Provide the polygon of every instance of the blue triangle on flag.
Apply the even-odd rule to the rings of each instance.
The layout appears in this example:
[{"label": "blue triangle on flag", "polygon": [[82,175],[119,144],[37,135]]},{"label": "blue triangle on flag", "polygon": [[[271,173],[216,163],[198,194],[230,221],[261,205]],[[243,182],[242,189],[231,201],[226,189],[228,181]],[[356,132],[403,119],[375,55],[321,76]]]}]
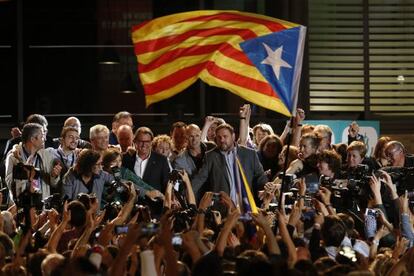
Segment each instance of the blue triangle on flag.
[{"label": "blue triangle on flag", "polygon": [[296,27],[248,40],[241,43],[240,45],[243,51],[262,74],[272,87],[288,109],[292,112],[293,106],[293,93],[296,93],[293,88],[294,74],[297,66],[296,65],[300,32],[300,27]]}]

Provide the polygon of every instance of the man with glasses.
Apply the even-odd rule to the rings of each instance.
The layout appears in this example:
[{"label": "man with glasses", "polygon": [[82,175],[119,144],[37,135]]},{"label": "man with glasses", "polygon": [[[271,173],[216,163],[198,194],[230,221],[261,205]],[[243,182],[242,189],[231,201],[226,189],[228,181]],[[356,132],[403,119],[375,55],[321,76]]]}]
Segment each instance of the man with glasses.
[{"label": "man with glasses", "polygon": [[[9,189],[12,193],[14,200],[25,190],[35,191],[41,193],[43,200],[50,195],[50,186],[56,186],[60,178],[62,167],[54,162],[54,156],[50,149],[44,149],[46,135],[42,125],[35,123],[28,123],[23,127],[21,139],[23,141],[20,143],[8,153],[6,160],[6,182]],[[27,165],[24,170],[28,174],[25,176],[14,175],[16,172],[14,168],[20,163]],[[33,168],[39,171],[35,174]],[[27,169],[31,167],[33,169]]]},{"label": "man with glasses", "polygon": [[143,179],[143,181],[149,184],[154,188],[162,192],[165,192],[166,185],[168,181],[170,171],[167,158],[155,152],[151,151],[152,143],[154,136],[152,131],[147,127],[139,127],[134,135],[135,152],[129,152],[123,155],[123,166],[129,169]]},{"label": "man with glasses", "polygon": [[[137,175],[142,178],[143,181],[162,193],[165,193],[166,188],[169,177],[170,168],[166,157],[151,150],[154,136],[153,132],[147,127],[139,127],[135,133],[134,136],[135,151],[129,151],[124,154],[122,162],[123,166],[134,172]],[[151,213],[155,217],[160,217],[163,205],[161,201],[154,201],[149,199],[145,199],[145,204],[149,206]]]},{"label": "man with glasses", "polygon": [[384,151],[387,159],[390,166],[397,167],[414,167],[414,156],[407,154],[407,152],[404,146],[401,142],[397,141],[391,141],[387,143],[387,144]]}]

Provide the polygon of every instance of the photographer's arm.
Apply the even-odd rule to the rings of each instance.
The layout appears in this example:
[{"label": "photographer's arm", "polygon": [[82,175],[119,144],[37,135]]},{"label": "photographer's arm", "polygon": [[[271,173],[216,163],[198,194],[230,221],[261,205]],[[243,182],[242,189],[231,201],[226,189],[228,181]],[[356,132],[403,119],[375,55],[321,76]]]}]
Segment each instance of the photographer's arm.
[{"label": "photographer's arm", "polygon": [[268,222],[261,212],[257,213],[252,213],[251,215],[254,221],[258,226],[262,228],[266,236],[266,243],[268,248],[269,254],[279,255],[282,253],[281,252],[276,239]]},{"label": "photographer's arm", "polygon": [[215,249],[217,252],[218,256],[223,256],[224,251],[226,247],[228,237],[232,229],[235,225],[240,215],[240,211],[238,209],[234,209],[231,214],[227,217],[223,227],[219,234],[216,242]]},{"label": "photographer's arm", "polygon": [[381,177],[384,181],[391,194],[392,203],[390,212],[392,213],[394,218],[393,225],[394,228],[398,228],[400,224],[400,202],[399,197],[397,193],[396,186],[392,181],[391,176],[386,172],[382,170],[378,170],[381,172]]},{"label": "photographer's arm", "polygon": [[287,247],[288,255],[288,264],[290,268],[293,268],[297,258],[296,255],[296,249],[294,244],[291,238],[288,230],[286,224],[286,217],[280,212],[278,212],[278,219],[279,231],[282,238],[282,239]]},{"label": "photographer's arm", "polygon": [[100,232],[97,242],[100,245],[105,247],[109,245],[113,237],[113,232],[115,225],[111,222],[110,222],[104,226]]},{"label": "photographer's arm", "polygon": [[172,200],[173,192],[173,185],[172,181],[168,181],[165,193],[164,204],[164,208],[171,209]]},{"label": "photographer's arm", "polygon": [[92,212],[90,208],[85,216],[87,216],[86,225],[86,226],[83,233],[79,239],[77,241],[71,254],[71,258],[73,259],[73,258],[85,255],[87,249],[86,246],[92,233],[100,223],[105,215],[105,211],[100,215],[95,218],[94,217]]},{"label": "photographer's arm", "polygon": [[58,244],[65,229],[67,225],[71,219],[71,211],[67,209],[67,202],[64,203],[64,208],[62,220],[60,224],[57,227],[52,233],[45,247],[48,251],[52,253],[56,253],[58,251],[56,251]]},{"label": "photographer's arm", "polygon": [[124,275],[125,270],[126,272],[126,267],[128,255],[135,244],[138,236],[140,232],[140,228],[138,224],[133,224],[128,228],[128,232],[124,241],[120,247],[117,255],[111,266],[109,267],[108,271],[110,276]]},{"label": "photographer's arm", "polygon": [[191,182],[186,171],[184,169],[183,171],[179,171],[179,173],[182,179],[185,184],[186,190],[186,194],[187,200],[189,205],[193,205],[196,206],[196,201],[194,193],[192,187]]},{"label": "photographer's arm", "polygon": [[373,261],[375,258],[377,254],[377,251],[379,243],[380,240],[389,233],[386,228],[385,226],[382,226],[376,233],[373,239],[372,243],[370,247],[369,259]]},{"label": "photographer's arm", "polygon": [[129,192],[129,197],[127,202],[121,209],[116,218],[111,221],[112,224],[116,225],[120,225],[124,223],[127,219],[131,212],[134,206],[134,204],[136,200],[136,191],[134,186],[130,181],[130,185],[128,186]]},{"label": "photographer's arm", "polygon": [[336,213],[336,212],[332,206],[330,201],[331,195],[332,194],[330,190],[328,188],[324,187],[320,187],[319,195],[320,195],[323,204],[324,204],[327,209],[329,213],[329,215],[335,215]]},{"label": "photographer's arm", "polygon": [[380,182],[376,176],[374,175],[373,174],[370,178],[369,184],[374,196],[375,205],[381,205],[383,204],[382,200],[381,191],[381,186]]},{"label": "photographer's arm", "polygon": [[198,213],[196,217],[193,225],[192,228],[193,229],[197,230],[200,234],[202,234],[204,230],[205,220],[205,214],[207,210],[207,209],[211,204],[213,196],[213,192],[206,192],[200,202],[198,208]]},{"label": "photographer's arm", "polygon": [[407,193],[403,196],[401,196],[401,234],[404,238],[405,237],[411,241],[414,241],[414,234],[413,227],[410,222],[410,213],[408,199]]}]

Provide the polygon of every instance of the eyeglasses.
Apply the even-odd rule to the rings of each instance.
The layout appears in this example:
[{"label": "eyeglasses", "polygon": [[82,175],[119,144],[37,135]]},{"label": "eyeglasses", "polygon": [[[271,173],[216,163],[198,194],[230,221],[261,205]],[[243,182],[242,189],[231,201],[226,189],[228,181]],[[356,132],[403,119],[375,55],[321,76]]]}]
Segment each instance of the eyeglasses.
[{"label": "eyeglasses", "polygon": [[402,150],[400,149],[394,149],[396,150],[391,150],[386,152],[385,155],[387,157],[391,157],[398,152]]},{"label": "eyeglasses", "polygon": [[151,140],[137,140],[136,143],[139,144],[148,144],[152,142]]}]

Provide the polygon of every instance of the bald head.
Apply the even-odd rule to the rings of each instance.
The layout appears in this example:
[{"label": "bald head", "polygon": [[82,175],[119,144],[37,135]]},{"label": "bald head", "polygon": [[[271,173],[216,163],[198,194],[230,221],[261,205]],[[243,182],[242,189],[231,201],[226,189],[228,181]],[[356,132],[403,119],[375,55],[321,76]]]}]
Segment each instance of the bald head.
[{"label": "bald head", "polygon": [[391,141],[386,144],[384,151],[386,157],[388,161],[392,166],[399,167],[404,167],[405,163],[406,150],[404,146],[401,142],[397,141]]},{"label": "bald head", "polygon": [[188,144],[187,143],[187,148],[190,150],[198,150],[200,149],[201,139],[201,132],[200,128],[196,125],[195,124],[191,124],[186,127],[186,133]]},{"label": "bald head", "polygon": [[128,125],[120,125],[118,129],[116,134],[119,145],[121,146],[122,152],[126,152],[127,148],[133,145],[133,137],[134,137],[132,128]]},{"label": "bald head", "polygon": [[81,125],[80,120],[76,117],[70,117],[66,119],[64,123],[64,127],[73,127],[77,129],[80,136],[81,132]]}]

